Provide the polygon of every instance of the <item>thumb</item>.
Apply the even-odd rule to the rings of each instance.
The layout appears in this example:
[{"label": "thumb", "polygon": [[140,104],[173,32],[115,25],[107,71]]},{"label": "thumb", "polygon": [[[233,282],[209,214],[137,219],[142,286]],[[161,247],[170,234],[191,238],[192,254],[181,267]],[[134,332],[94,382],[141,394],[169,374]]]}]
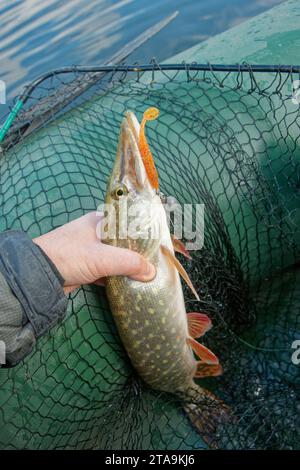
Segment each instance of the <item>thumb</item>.
[{"label": "thumb", "polygon": [[102,244],[103,254],[102,261],[107,260],[105,263],[105,271],[104,276],[121,275],[127,276],[139,281],[150,281],[155,277],[156,271],[154,266],[144,257],[138,253],[128,249],[110,246],[108,245]]}]

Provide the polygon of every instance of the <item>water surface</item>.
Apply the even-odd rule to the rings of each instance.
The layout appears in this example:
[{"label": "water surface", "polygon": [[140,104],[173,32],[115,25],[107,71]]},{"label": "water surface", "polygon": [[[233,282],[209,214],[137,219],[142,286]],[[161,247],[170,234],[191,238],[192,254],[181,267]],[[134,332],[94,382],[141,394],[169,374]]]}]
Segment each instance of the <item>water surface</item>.
[{"label": "water surface", "polygon": [[[196,44],[283,1],[281,0],[137,0],[74,0],[70,1],[60,0],[2,0],[0,4],[0,56],[1,60],[0,79],[6,81],[9,99],[19,93],[24,85],[46,71],[63,66],[77,64],[101,64],[121,48],[126,43],[173,11],[179,10],[180,14],[173,23],[133,54],[131,61],[136,60],[145,63],[155,56],[157,60],[163,60]],[[0,112],[5,110],[2,105]]]}]

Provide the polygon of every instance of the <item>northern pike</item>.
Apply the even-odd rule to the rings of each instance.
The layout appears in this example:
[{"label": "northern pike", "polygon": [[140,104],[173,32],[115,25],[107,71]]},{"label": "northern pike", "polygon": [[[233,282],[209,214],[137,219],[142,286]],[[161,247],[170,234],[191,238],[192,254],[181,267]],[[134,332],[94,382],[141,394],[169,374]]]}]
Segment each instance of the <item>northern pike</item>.
[{"label": "northern pike", "polygon": [[[186,312],[180,274],[185,280],[199,300],[198,296],[185,270],[175,256],[175,250],[187,255],[184,244],[171,236],[166,213],[159,191],[158,176],[152,155],[145,134],[145,122],[157,117],[159,111],[155,108],[149,108],[144,114],[143,121],[139,123],[134,113],[127,111],[121,125],[118,148],[112,173],[108,183],[105,204],[106,211],[104,232],[106,236],[104,242],[139,252],[155,266],[156,274],[153,280],[146,282],[137,281],[125,276],[115,276],[107,278],[106,291],[111,309],[118,331],[132,364],[144,381],[154,389],[179,395],[185,400],[184,408],[193,423],[203,435],[207,431],[214,428],[212,422],[227,414],[228,408],[212,394],[195,383],[194,378],[221,375],[222,369],[216,355],[196,340],[208,331],[212,325],[211,321],[205,313]],[[128,213],[133,206],[136,225],[147,230],[147,237],[126,232],[126,236],[119,236],[122,226],[128,229]],[[117,226],[115,236],[108,235],[110,226],[114,221]],[[149,204],[156,210],[149,210]]]}]

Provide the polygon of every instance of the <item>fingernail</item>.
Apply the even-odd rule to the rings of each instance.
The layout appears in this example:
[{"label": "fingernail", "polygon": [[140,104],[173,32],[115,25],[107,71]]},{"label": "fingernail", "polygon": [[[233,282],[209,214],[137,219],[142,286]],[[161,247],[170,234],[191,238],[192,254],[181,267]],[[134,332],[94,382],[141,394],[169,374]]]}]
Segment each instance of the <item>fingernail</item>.
[{"label": "fingernail", "polygon": [[156,273],[156,269],[155,268],[151,263],[147,262],[147,266],[146,271],[145,270],[144,276],[147,280],[151,280],[155,277]]},{"label": "fingernail", "polygon": [[155,276],[156,274],[156,270],[154,266],[151,263],[147,262],[145,264],[145,268],[144,272],[137,275],[130,276],[134,279],[138,281],[145,282],[151,281]]}]

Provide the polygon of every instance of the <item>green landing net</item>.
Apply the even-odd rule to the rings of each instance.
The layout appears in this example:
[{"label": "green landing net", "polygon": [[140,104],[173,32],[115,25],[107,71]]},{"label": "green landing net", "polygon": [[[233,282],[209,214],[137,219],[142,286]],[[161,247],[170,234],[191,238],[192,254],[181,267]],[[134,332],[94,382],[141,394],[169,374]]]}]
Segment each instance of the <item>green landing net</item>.
[{"label": "green landing net", "polygon": [[[211,317],[214,327],[202,341],[219,356],[224,369],[223,376],[200,381],[230,406],[236,417],[236,422],[223,426],[214,437],[220,449],[297,449],[300,445],[300,366],[294,346],[300,339],[300,113],[296,94],[292,100],[292,84],[299,76],[300,67],[224,66],[175,64],[164,66],[153,63],[146,66],[126,66],[65,69],[48,74],[26,88],[3,130],[0,159],[0,230],[20,229],[35,237],[95,209],[102,202],[116,152],[120,123],[125,110],[132,109],[140,119],[146,108],[154,105],[160,109],[159,119],[147,127],[147,136],[159,171],[161,191],[166,195],[175,197],[180,203],[205,203],[205,237],[203,249],[192,253],[193,261],[183,261],[200,296],[200,302],[196,302],[185,288],[187,311],[202,311]],[[7,449],[202,449],[207,445],[191,424],[177,398],[151,390],[136,376],[118,336],[103,289],[93,286],[85,286],[71,294],[66,319],[37,342],[34,352],[15,368],[0,370],[0,448]]]}]

